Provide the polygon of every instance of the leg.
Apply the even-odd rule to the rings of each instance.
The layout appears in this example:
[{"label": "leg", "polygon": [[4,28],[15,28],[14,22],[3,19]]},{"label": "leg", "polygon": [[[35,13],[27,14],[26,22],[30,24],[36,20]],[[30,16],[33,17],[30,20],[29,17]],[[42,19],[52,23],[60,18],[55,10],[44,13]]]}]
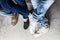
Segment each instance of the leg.
[{"label": "leg", "polygon": [[[34,10],[32,14],[32,17],[36,24],[35,25],[37,25],[37,26],[34,27],[32,28],[30,25],[31,28],[30,28],[30,31],[31,33],[34,34],[34,31],[36,33],[35,36],[39,36],[41,34],[41,31],[43,33],[46,32],[48,29],[47,29],[48,28],[48,19],[45,17],[45,15],[50,6],[54,3],[54,0],[31,0]],[[41,26],[38,26],[38,24]],[[37,24],[37,22],[39,23]],[[45,29],[47,30],[45,31]],[[33,30],[32,30],[33,29]],[[39,34],[39,35],[38,34]]]},{"label": "leg", "polygon": [[45,17],[45,15],[50,6],[54,3],[54,0],[46,0],[42,1],[44,0],[41,1],[37,0],[39,1],[35,0],[35,2],[34,4],[34,0],[32,0],[32,4],[34,8],[33,15],[34,19],[38,20],[36,21],[43,20],[43,17]]},{"label": "leg", "polygon": [[[3,9],[7,11],[8,10],[14,13],[18,13],[22,15],[24,19],[28,18],[29,12],[27,6],[25,2],[25,0],[16,0],[17,4],[16,4],[11,0],[0,0],[0,3]],[[24,27],[25,27],[25,26],[24,25]]]},{"label": "leg", "polygon": [[17,13],[21,13],[19,14],[23,15],[23,16],[24,20],[23,18],[24,24],[24,29],[27,29],[29,26],[29,17],[28,19],[29,13],[28,8],[26,4],[25,0],[16,0],[17,4],[19,4],[22,8],[19,9],[23,10]]}]

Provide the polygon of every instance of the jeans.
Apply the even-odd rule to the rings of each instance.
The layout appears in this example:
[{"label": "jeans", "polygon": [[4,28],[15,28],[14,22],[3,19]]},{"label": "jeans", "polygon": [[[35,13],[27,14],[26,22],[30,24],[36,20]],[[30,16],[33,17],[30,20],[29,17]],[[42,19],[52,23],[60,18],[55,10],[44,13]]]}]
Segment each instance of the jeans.
[{"label": "jeans", "polygon": [[42,26],[47,26],[48,24],[48,20],[45,16],[46,13],[49,8],[54,2],[56,0],[31,0],[31,2],[33,6],[34,10],[32,14],[35,21],[36,21],[40,22]]},{"label": "jeans", "polygon": [[[2,9],[0,11],[5,12],[6,12],[6,16],[7,14],[11,15],[12,14],[13,16],[13,13],[18,13],[22,15],[24,19],[27,18],[28,18],[29,13],[25,0],[15,0],[17,4],[16,4],[11,0],[0,0],[0,5]],[[0,14],[1,14],[1,13],[0,12]]]}]

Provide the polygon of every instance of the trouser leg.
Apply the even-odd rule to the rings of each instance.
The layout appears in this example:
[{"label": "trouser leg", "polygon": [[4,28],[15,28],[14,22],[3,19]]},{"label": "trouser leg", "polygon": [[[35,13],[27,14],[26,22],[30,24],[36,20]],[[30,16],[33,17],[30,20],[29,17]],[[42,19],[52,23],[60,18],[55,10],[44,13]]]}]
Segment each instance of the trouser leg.
[{"label": "trouser leg", "polygon": [[37,21],[38,21],[42,24],[41,25],[45,26],[48,25],[48,20],[45,16],[46,13],[49,8],[54,2],[54,0],[31,0],[34,10],[32,14],[34,19]]}]

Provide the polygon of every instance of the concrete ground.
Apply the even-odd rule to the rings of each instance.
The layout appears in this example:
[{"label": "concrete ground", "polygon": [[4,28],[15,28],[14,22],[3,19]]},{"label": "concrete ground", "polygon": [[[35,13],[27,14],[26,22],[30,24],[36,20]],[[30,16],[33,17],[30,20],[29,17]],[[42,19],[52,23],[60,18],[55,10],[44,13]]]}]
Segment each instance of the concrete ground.
[{"label": "concrete ground", "polygon": [[6,16],[4,16],[0,15],[0,40],[60,40],[60,0],[56,0],[56,1],[51,7],[48,11],[50,12],[48,12],[50,16],[50,31],[47,33],[41,36],[36,38],[31,35],[29,31],[29,29],[25,30],[23,28],[23,19],[21,15],[19,17],[18,24],[17,22],[16,26],[12,26],[10,22],[11,22],[11,21],[10,17]]}]

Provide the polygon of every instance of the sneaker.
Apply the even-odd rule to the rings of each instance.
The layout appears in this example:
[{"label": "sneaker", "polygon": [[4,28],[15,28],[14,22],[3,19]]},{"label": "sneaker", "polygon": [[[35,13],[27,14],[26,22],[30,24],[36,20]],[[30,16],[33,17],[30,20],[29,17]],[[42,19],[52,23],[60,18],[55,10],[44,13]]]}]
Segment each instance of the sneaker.
[{"label": "sneaker", "polygon": [[27,21],[28,22],[24,22],[24,29],[26,30],[29,26],[29,17]]},{"label": "sneaker", "polygon": [[42,24],[38,22],[33,19],[32,15],[31,14],[29,18],[30,20],[30,27],[29,25],[30,33],[35,37],[37,37],[42,35],[48,32],[49,28],[49,26],[42,27],[44,26],[40,25]]},{"label": "sneaker", "polygon": [[38,30],[35,30],[35,34],[32,35],[35,37],[37,37],[41,36],[49,31],[49,26],[43,27],[40,25],[41,27],[38,26],[36,29]]},{"label": "sneaker", "polygon": [[32,15],[30,15],[29,18],[30,22],[29,29],[31,34],[34,34],[35,32],[35,26],[36,28],[38,23],[33,19]]},{"label": "sneaker", "polygon": [[14,14],[11,18],[11,23],[14,27],[17,23],[18,21],[19,14],[15,13],[17,14]]}]

